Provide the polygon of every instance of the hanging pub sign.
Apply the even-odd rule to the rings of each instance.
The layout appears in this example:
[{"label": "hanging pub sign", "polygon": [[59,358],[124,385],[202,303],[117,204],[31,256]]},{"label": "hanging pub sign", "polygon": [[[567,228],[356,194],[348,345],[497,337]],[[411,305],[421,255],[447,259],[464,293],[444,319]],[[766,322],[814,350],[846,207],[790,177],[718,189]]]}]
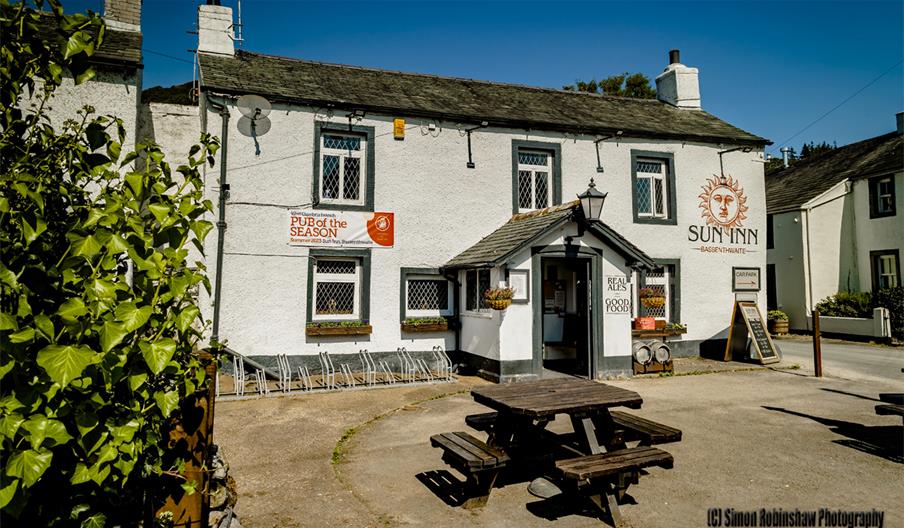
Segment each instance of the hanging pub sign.
[{"label": "hanging pub sign", "polygon": [[289,210],[288,241],[289,246],[326,247],[388,248],[394,245],[394,213],[382,212],[333,211],[315,210]]},{"label": "hanging pub sign", "polygon": [[[763,319],[756,304],[752,302],[742,301],[735,301],[725,354],[724,361],[753,359],[761,364],[770,364],[780,361],[780,356],[767,330]],[[748,353],[748,338],[750,338],[749,349],[750,353]]]}]

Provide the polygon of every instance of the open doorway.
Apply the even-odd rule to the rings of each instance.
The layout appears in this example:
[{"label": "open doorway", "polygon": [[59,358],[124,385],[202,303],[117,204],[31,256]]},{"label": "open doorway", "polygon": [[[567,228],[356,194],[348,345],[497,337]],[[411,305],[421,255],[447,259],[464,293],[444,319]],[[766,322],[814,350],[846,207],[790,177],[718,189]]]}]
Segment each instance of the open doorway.
[{"label": "open doorway", "polygon": [[590,353],[591,333],[589,299],[590,277],[590,260],[583,258],[543,258],[541,262],[542,270],[542,306],[543,368],[561,373],[584,377],[592,379]]}]

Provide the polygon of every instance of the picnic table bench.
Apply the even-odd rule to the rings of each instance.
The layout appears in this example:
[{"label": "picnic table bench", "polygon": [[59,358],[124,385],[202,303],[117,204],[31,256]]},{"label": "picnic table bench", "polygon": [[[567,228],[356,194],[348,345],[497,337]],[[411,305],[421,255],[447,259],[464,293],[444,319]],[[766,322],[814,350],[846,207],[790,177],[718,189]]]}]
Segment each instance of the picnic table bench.
[{"label": "picnic table bench", "polygon": [[[681,430],[620,411],[609,411],[613,407],[641,408],[642,398],[636,392],[583,379],[565,378],[474,388],[472,392],[473,399],[495,411],[469,415],[465,420],[469,427],[488,434],[487,442],[482,442],[465,433],[448,433],[432,437],[433,446],[444,448],[447,455],[455,450],[444,445],[441,438],[454,434],[456,448],[462,448],[461,441],[483,453],[490,450],[507,457],[504,465],[493,466],[482,481],[472,483],[472,506],[484,504],[500,468],[508,471],[527,470],[561,480],[564,486],[586,497],[611,518],[616,527],[622,525],[618,505],[629,485],[637,483],[641,469],[654,466],[669,469],[674,465],[672,455],[651,445],[680,441]],[[574,433],[557,434],[545,428],[551,421],[561,414],[568,415]],[[443,458],[465,474],[477,465],[466,465],[466,460],[457,454]],[[551,464],[535,464],[534,459],[548,457]],[[639,441],[637,447],[627,447],[626,442]]]},{"label": "picnic table bench", "polygon": [[508,456],[503,452],[490,446],[478,439],[465,432],[454,432],[435,435],[431,437],[431,446],[443,449],[443,460],[462,472],[467,477],[466,496],[462,506],[467,509],[480,507],[486,504],[491,489],[499,472],[509,460]]}]

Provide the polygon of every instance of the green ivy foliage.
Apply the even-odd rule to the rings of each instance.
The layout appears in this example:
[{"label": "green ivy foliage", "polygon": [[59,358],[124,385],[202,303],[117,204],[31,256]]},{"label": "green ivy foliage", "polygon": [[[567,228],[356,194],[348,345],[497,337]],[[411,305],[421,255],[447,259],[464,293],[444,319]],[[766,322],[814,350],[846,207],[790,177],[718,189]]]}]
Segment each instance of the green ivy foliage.
[{"label": "green ivy foliage", "polygon": [[166,439],[183,399],[206,387],[208,380],[194,352],[204,327],[194,292],[209,285],[202,262],[188,262],[192,243],[202,252],[202,241],[213,225],[204,219],[213,206],[203,199],[200,169],[217,152],[218,140],[206,135],[190,151],[187,164],[172,169],[156,144],[137,145],[133,152],[121,152],[126,135],[122,121],[112,116],[95,116],[89,106],[64,123],[49,120],[44,110],[55,89],[69,76],[78,84],[94,76],[88,60],[105,35],[102,19],[94,14],[65,16],[58,2],[50,1],[51,14],[42,14],[1,0],[2,30],[0,169],[0,345],[0,441],[3,447],[0,474],[0,523],[4,526],[79,526],[132,525],[147,512],[153,492],[169,480],[178,481],[179,460],[168,455]]}]

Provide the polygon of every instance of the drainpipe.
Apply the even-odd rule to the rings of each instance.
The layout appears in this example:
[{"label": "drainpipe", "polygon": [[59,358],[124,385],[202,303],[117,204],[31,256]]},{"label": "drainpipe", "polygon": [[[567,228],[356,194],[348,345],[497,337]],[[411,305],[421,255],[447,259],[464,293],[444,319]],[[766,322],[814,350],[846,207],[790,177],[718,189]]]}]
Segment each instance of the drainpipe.
[{"label": "drainpipe", "polygon": [[460,351],[461,330],[460,307],[460,283],[457,271],[454,271],[450,274],[444,271],[444,277],[448,280],[453,283],[454,290],[453,295],[453,301],[454,305],[453,310],[453,315],[456,322],[454,336],[455,349],[456,353]]},{"label": "drainpipe", "polygon": [[226,182],[227,178],[228,123],[230,114],[224,102],[216,102],[211,94],[206,98],[210,105],[219,111],[222,121],[219,188],[218,213],[218,220],[216,224],[218,237],[216,261],[216,272],[214,290],[214,307],[211,336],[210,340],[211,346],[219,346],[219,332],[222,280],[225,233],[227,225],[225,208],[229,187]]}]

